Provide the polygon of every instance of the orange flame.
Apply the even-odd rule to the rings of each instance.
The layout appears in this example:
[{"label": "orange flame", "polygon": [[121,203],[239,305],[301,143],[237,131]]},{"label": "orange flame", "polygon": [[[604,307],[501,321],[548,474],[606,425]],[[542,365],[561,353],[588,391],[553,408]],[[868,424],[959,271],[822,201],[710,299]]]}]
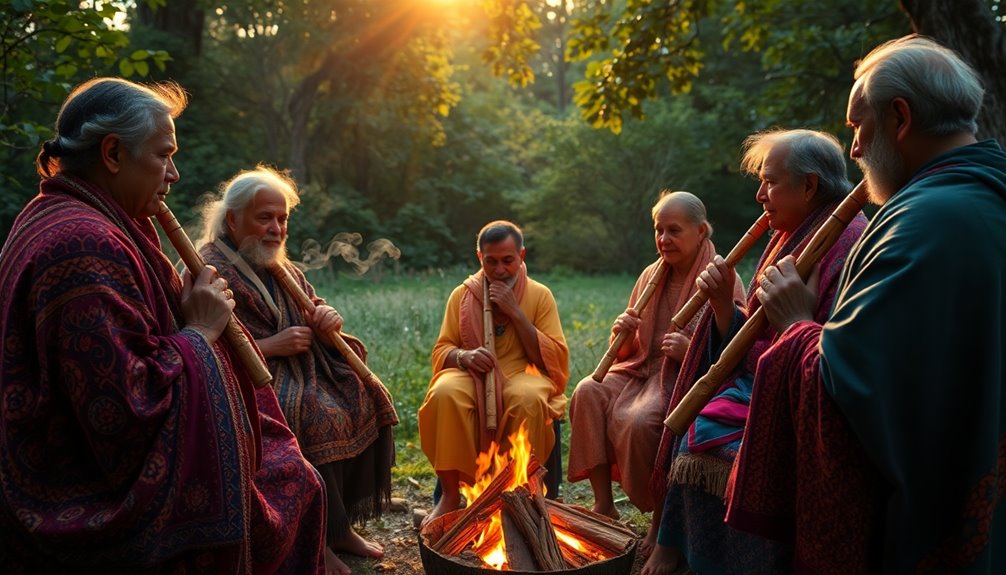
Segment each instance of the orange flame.
[{"label": "orange flame", "polygon": [[600,561],[609,558],[603,554],[591,549],[584,545],[575,535],[553,525],[553,531],[555,532],[557,539],[569,546],[587,555],[596,561]]},{"label": "orange flame", "polygon": [[[522,421],[517,431],[509,436],[508,441],[510,445],[508,453],[500,453],[498,444],[492,442],[487,452],[480,453],[476,460],[476,480],[474,485],[461,484],[460,491],[469,502],[473,502],[481,495],[496,476],[513,460],[514,464],[514,475],[512,481],[503,490],[508,491],[528,482],[527,469],[531,456],[531,448],[525,423]],[[501,515],[498,511],[492,515],[488,524],[476,538],[472,548],[486,564],[500,571],[506,562],[505,542],[503,536]]]},{"label": "orange flame", "polygon": [[[476,460],[476,480],[474,485],[460,484],[460,491],[470,503],[474,503],[510,462],[514,462],[513,480],[502,491],[509,491],[517,487],[528,483],[527,469],[531,458],[531,448],[525,422],[521,422],[518,431],[508,437],[510,447],[507,453],[501,453],[498,445],[494,441],[486,452],[480,453]],[[496,570],[508,570],[506,547],[502,525],[502,513],[498,511],[490,517],[482,531],[475,538],[472,549],[486,565]],[[552,525],[557,537],[564,544],[595,560],[603,560],[609,558],[595,548],[586,545],[575,535]]]}]

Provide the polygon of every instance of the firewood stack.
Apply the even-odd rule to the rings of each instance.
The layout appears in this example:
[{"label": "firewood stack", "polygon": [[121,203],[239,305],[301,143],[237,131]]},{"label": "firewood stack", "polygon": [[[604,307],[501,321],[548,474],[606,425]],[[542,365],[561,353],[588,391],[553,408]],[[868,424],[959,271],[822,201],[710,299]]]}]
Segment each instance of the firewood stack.
[{"label": "firewood stack", "polygon": [[625,554],[635,543],[637,536],[632,530],[607,517],[584,509],[545,499],[542,492],[542,481],[545,471],[532,456],[528,464],[527,483],[508,490],[514,479],[514,461],[510,462],[492,481],[477,499],[443,525],[442,535],[436,538],[434,533],[422,534],[428,547],[442,556],[455,557],[468,554],[466,550],[487,527],[495,513],[499,512],[502,529],[496,537],[502,536],[505,542],[507,565],[510,570],[530,572],[548,572],[582,568],[596,562]]}]

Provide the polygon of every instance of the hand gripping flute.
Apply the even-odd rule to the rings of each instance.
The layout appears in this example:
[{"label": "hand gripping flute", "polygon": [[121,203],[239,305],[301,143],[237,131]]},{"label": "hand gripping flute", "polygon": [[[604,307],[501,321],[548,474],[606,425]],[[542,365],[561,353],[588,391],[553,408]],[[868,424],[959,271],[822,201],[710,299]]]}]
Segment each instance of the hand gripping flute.
[{"label": "hand gripping flute", "polygon": [[[281,265],[275,265],[271,267],[271,271],[280,284],[297,302],[307,317],[313,316],[316,307],[310,297],[300,286],[289,271]],[[343,356],[357,375],[363,380],[375,384],[383,384],[379,379],[367,366],[337,331],[333,330],[326,334],[336,348]]]},{"label": "hand gripping flute", "polygon": [[[745,233],[724,260],[728,266],[734,267],[765,232],[769,226],[768,215],[764,212]],[[708,298],[705,292],[698,290],[692,296],[673,317],[671,329],[680,330],[684,328],[701,308]],[[595,381],[601,382],[616,359],[618,351],[630,334],[624,330],[615,337],[592,376]],[[632,308],[637,314],[641,313],[649,301],[655,290],[667,272],[667,265],[661,259],[640,296]]]},{"label": "hand gripping flute", "polygon": [[[667,418],[665,424],[675,435],[683,436],[698,415],[716,393],[724,381],[741,361],[767,324],[764,308],[759,308],[748,319],[722,352],[718,361],[711,366],[708,372],[692,386]],[[866,204],[868,194],[865,182],[860,182],[836,208],[830,216],[818,229],[796,261],[796,269],[805,283],[814,267],[839,238],[847,226]]]},{"label": "hand gripping flute", "polygon": [[[260,388],[272,382],[272,376],[258,351],[247,337],[237,318],[232,314],[223,333],[226,340],[236,354],[239,361],[245,368],[256,387]],[[165,203],[161,202],[159,210],[156,214],[156,218],[164,230],[170,242],[179,254],[190,274],[194,277],[198,276],[206,265],[181,226]]]}]

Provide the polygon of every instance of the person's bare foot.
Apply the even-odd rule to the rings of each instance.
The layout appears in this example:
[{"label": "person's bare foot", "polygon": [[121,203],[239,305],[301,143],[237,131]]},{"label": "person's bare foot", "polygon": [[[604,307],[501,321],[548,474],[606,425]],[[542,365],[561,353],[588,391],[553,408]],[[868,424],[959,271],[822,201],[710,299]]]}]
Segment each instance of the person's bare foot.
[{"label": "person's bare foot", "polygon": [[325,561],[326,575],[350,575],[352,570],[327,546],[325,549]]},{"label": "person's bare foot", "polygon": [[615,520],[619,520],[620,515],[617,509],[613,503],[609,505],[604,505],[596,503],[592,506],[592,511],[599,514],[607,516]]},{"label": "person's bare foot", "polygon": [[671,575],[678,572],[680,564],[682,560],[682,554],[677,548],[656,544],[652,552],[641,570],[640,575]]},{"label": "person's bare foot", "polygon": [[639,553],[646,557],[653,553],[656,545],[656,540],[658,529],[651,524],[645,536],[639,546]]},{"label": "person's bare foot", "polygon": [[421,522],[421,528],[425,526],[434,519],[449,512],[460,508],[460,496],[459,494],[452,497],[444,494],[436,505],[435,505]]},{"label": "person's bare foot", "polygon": [[334,543],[333,547],[340,552],[344,552],[363,557],[379,559],[384,556],[383,548],[380,544],[367,540],[351,529],[348,536],[344,540]]}]

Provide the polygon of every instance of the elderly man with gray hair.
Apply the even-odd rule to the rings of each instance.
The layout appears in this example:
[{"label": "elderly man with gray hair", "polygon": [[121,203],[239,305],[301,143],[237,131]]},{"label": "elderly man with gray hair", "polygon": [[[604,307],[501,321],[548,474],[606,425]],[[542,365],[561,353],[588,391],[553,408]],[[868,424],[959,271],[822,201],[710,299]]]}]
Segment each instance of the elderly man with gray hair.
[{"label": "elderly man with gray hair", "polygon": [[[390,470],[394,463],[393,425],[399,423],[389,392],[377,379],[359,377],[343,355],[333,345],[330,334],[340,332],[344,319],[318,295],[300,270],[288,260],[285,249],[290,212],[300,202],[295,183],[285,174],[262,165],[255,169],[239,173],[221,186],[220,197],[204,206],[204,235],[200,251],[206,262],[216,267],[234,292],[235,314],[242,320],[266,358],[282,410],[305,456],[323,477],[328,499],[327,539],[329,568],[337,573],[348,573],[348,568],[334,553],[343,552],[376,559],[384,555],[382,546],[364,539],[351,527],[354,523],[378,516],[391,495]],[[296,297],[277,279],[276,270],[284,269],[314,304],[313,314],[306,317]],[[339,335],[360,358],[366,359],[366,349],[359,340],[343,332]]]},{"label": "elderly man with gray hair", "polygon": [[729,525],[782,539],[794,545],[794,564],[811,573],[956,573],[983,574],[1006,573],[1006,361],[1006,155],[995,140],[979,142],[974,134],[984,91],[975,72],[952,51],[925,37],[907,36],[879,46],[858,63],[846,118],[853,131],[851,155],[864,171],[872,200],[881,206],[846,263],[834,307],[825,322],[807,313],[816,297],[800,279],[790,258],[768,268],[756,294],[780,337],[762,356],[754,395],[727,515]]}]

